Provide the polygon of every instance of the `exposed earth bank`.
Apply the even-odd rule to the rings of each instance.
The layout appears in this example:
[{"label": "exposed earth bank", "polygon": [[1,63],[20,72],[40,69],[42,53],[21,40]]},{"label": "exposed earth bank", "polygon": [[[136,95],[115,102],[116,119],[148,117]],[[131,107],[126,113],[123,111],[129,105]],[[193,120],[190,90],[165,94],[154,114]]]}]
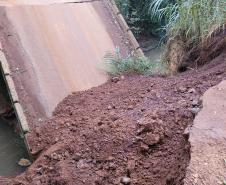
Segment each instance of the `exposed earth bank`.
[{"label": "exposed earth bank", "polygon": [[57,107],[52,118],[40,127],[36,127],[30,135],[32,152],[37,154],[37,159],[23,175],[13,178],[0,178],[0,184],[4,185],[8,184],[13,185],[48,185],[90,185],[94,184],[99,185],[122,184],[145,185],[182,185],[190,157],[190,146],[188,142],[188,136],[185,130],[193,122],[194,116],[198,111],[200,106],[199,98],[207,89],[217,84],[226,77],[226,55],[222,54],[209,64],[197,70],[189,71],[179,75],[167,78],[159,77],[149,77],[129,75],[119,79],[115,78],[107,83],[103,85],[84,92],[77,92],[64,99]]}]

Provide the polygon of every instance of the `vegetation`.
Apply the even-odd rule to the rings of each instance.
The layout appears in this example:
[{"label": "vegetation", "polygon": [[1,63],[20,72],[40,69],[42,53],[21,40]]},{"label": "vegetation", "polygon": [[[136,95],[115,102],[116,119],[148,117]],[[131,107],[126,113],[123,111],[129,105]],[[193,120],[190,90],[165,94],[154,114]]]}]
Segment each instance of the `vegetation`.
[{"label": "vegetation", "polygon": [[[160,20],[157,18],[152,16],[152,14],[150,10],[150,6],[153,1],[154,0],[115,0],[124,17],[135,35],[138,37],[142,35],[145,36],[155,35],[156,36],[162,36],[165,34],[163,29],[160,28],[165,25],[164,20]],[[164,0],[159,7],[159,8],[163,8],[167,6],[167,4],[171,4],[174,0]]]},{"label": "vegetation", "polygon": [[138,57],[132,56],[125,58],[125,59],[121,57],[119,53],[114,54],[110,53],[109,53],[105,56],[106,66],[107,72],[111,75],[119,75],[125,73],[129,73],[131,72],[144,75],[150,75],[158,73],[161,73],[161,65],[145,57]]},{"label": "vegetation", "polygon": [[226,20],[226,0],[178,0],[173,4],[169,4],[165,7],[161,9],[161,4],[165,4],[165,0],[153,0],[150,6],[151,15],[160,21],[164,19],[166,24],[163,28],[166,32],[168,38],[171,37],[179,36],[190,43],[196,44],[197,42],[201,41],[210,35],[215,30],[224,24]]},{"label": "vegetation", "polygon": [[[183,62],[188,62],[192,63],[193,61],[183,61],[187,58],[186,54],[198,47],[202,48],[209,39],[206,39],[214,35],[220,31],[226,29],[224,28],[226,21],[226,0],[115,0],[125,18],[135,34],[135,35],[140,36],[140,35],[145,36],[155,35],[161,37],[161,41],[166,44],[165,50],[162,59],[168,65],[169,69],[175,72],[179,69]],[[127,63],[138,65],[133,61],[123,61],[126,68],[130,68]],[[120,66],[124,71],[124,66]],[[145,61],[144,65],[148,65]],[[199,62],[202,63],[207,60]],[[196,51],[201,51],[200,49]],[[197,63],[197,61],[193,60]]]},{"label": "vegetation", "polygon": [[201,40],[206,37],[214,30],[218,27],[224,24],[226,17],[226,0],[116,0],[116,4],[117,3],[122,13],[136,35],[142,34],[147,35],[153,34],[166,38],[177,36],[181,36],[191,42],[196,42]]}]

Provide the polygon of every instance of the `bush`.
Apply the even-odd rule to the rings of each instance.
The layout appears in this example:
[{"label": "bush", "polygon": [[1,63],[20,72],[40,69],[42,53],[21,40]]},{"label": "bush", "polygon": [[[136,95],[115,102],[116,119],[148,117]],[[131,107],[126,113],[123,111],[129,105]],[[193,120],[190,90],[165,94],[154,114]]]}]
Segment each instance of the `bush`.
[{"label": "bush", "polygon": [[[153,35],[161,37],[165,34],[163,29],[160,28],[165,25],[164,21],[160,20],[155,17],[153,17],[150,11],[150,7],[151,3],[155,0],[115,0],[120,10],[127,22],[134,34],[138,37],[142,35],[147,36]],[[161,6],[158,8],[162,8],[166,6],[170,3],[174,1],[170,0],[164,0],[164,3],[161,3]]]},{"label": "bush", "polygon": [[111,75],[119,75],[125,73],[133,73],[145,75],[152,75],[160,72],[161,71],[159,61],[158,63],[151,60],[145,57],[139,57],[131,56],[124,59],[118,54],[113,54],[109,53],[105,56],[106,66],[107,72]]},{"label": "bush", "polygon": [[115,0],[126,20],[133,31],[137,36],[142,35],[157,35],[163,37],[167,36],[168,37],[181,36],[191,42],[197,42],[208,36],[212,31],[221,26],[225,22],[226,18],[226,0]]},{"label": "bush", "polygon": [[154,17],[160,21],[164,20],[166,24],[164,28],[168,38],[171,37],[179,36],[189,43],[196,44],[204,39],[210,35],[213,31],[221,26],[225,23],[226,19],[226,0],[178,0],[173,4],[169,4],[162,8],[162,5],[165,5],[165,0],[154,0],[150,5],[150,12],[152,12],[152,17]]}]

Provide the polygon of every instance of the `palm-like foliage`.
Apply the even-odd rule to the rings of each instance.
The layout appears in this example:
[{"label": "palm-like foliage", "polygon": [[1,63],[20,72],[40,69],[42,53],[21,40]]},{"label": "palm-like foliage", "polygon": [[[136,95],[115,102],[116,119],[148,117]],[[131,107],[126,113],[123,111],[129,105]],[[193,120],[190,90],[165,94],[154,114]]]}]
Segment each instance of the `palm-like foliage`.
[{"label": "palm-like foliage", "polygon": [[201,40],[207,36],[213,30],[221,25],[225,24],[226,14],[226,0],[116,0],[116,2],[119,6],[121,10],[127,21],[136,35],[143,34],[151,34],[163,36],[165,34],[169,37],[173,36],[178,35],[182,36],[192,42],[195,42]]},{"label": "palm-like foliage", "polygon": [[[164,27],[164,22],[161,20],[157,18],[152,16],[151,12],[149,11],[150,7],[150,4],[154,1],[152,0],[115,0],[126,20],[129,25],[135,34],[138,36],[141,34],[144,35],[154,35],[158,36],[164,34],[162,29],[160,29],[163,25]],[[164,0],[164,3],[160,6],[161,8],[165,6],[170,2],[172,2],[172,0]]]}]

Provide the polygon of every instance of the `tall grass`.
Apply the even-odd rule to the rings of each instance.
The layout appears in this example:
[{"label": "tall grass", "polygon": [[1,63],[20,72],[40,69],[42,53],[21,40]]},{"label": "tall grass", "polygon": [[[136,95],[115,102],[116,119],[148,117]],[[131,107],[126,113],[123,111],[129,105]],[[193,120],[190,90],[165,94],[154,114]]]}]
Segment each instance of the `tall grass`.
[{"label": "tall grass", "polygon": [[107,53],[105,57],[106,69],[108,73],[109,74],[115,76],[115,75],[119,75],[125,73],[134,73],[138,74],[147,75],[162,74],[166,73],[165,70],[161,64],[151,60],[145,57],[142,57],[130,56],[126,58],[122,58],[119,53],[114,53],[116,54],[111,53]]},{"label": "tall grass", "polygon": [[152,17],[154,17],[161,21],[164,19],[166,24],[162,28],[166,31],[167,37],[180,36],[186,40],[192,43],[196,43],[202,40],[208,36],[217,28],[221,26],[225,23],[226,19],[226,0],[177,0],[176,3],[167,5],[166,7],[161,8],[161,5],[165,3],[165,0],[154,0],[150,3],[149,10],[151,13]]},{"label": "tall grass", "polygon": [[115,0],[125,18],[132,29],[136,35],[143,34],[149,35],[151,34],[170,37],[174,37],[175,35],[179,35],[188,40],[192,42],[196,42],[201,40],[206,37],[215,29],[220,26],[225,22],[226,16],[226,0]]},{"label": "tall grass", "polygon": [[[149,12],[150,6],[150,4],[154,1],[152,0],[115,0],[115,1],[124,17],[135,35],[138,37],[142,35],[143,36],[151,36],[149,35],[161,36],[164,34],[164,30],[160,29],[163,25],[164,27],[164,22],[161,20],[157,19],[154,17],[152,17],[150,10]],[[162,2],[160,7],[162,8],[173,2],[173,0],[164,0],[164,2]]]}]

